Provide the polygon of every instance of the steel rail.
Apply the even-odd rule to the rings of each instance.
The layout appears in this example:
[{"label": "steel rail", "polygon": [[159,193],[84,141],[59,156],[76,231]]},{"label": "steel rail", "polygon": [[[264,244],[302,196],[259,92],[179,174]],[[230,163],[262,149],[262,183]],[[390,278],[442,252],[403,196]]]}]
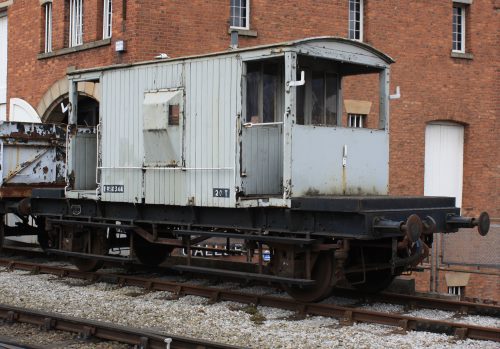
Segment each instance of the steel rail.
[{"label": "steel rail", "polygon": [[[61,277],[70,277],[88,280],[115,283],[121,286],[134,286],[157,291],[168,291],[178,296],[193,295],[208,298],[213,302],[222,301],[232,301],[242,303],[273,307],[295,311],[304,315],[315,315],[339,318],[343,324],[351,324],[355,322],[367,322],[400,327],[404,330],[421,330],[455,335],[461,338],[500,341],[500,329],[496,328],[479,326],[463,323],[440,320],[434,320],[373,311],[350,307],[327,304],[303,303],[297,302],[293,299],[266,295],[258,295],[245,293],[232,290],[217,289],[212,287],[198,286],[162,280],[125,275],[99,272],[95,273],[82,272],[75,269],[25,262],[0,259],[0,265],[9,268],[57,275]],[[499,306],[471,303],[475,307],[490,308],[498,312]],[[438,305],[440,300],[435,300],[434,304]],[[463,305],[468,302],[459,302]]]},{"label": "steel rail", "polygon": [[354,290],[346,289],[338,289],[334,291],[334,295],[361,299],[368,303],[381,302],[404,305],[406,307],[410,309],[422,308],[429,309],[437,309],[447,311],[453,311],[460,314],[481,315],[496,317],[500,317],[500,306],[493,304],[479,303],[449,299],[424,296],[419,295],[401,294],[386,292],[375,294],[366,295]]},{"label": "steel rail", "polygon": [[217,343],[180,336],[174,336],[163,334],[153,330],[133,328],[91,320],[71,317],[58,314],[0,304],[0,316],[5,322],[10,323],[19,322],[35,325],[46,331],[57,330],[68,332],[78,333],[80,337],[84,339],[97,338],[103,340],[108,340],[137,346],[143,349],[166,349],[164,348],[176,349],[235,349],[240,347]]}]

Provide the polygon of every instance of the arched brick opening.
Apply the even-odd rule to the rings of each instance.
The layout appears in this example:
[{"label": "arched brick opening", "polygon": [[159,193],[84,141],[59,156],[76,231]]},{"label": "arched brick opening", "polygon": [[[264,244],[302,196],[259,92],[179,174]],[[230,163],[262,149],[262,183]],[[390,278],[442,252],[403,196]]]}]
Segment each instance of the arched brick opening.
[{"label": "arched brick opening", "polygon": [[[68,102],[69,84],[67,79],[63,78],[52,85],[47,91],[41,99],[36,109],[41,118],[42,122],[67,122],[67,112],[63,112],[61,105],[67,106]],[[79,108],[79,123],[92,125],[98,123],[98,109],[100,98],[100,87],[99,83],[89,82],[78,82]]]}]

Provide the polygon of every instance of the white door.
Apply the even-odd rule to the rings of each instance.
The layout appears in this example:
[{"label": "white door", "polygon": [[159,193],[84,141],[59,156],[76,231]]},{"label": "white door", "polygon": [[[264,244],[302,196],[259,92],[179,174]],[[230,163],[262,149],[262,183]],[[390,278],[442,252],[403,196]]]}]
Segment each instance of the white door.
[{"label": "white door", "polygon": [[7,76],[7,16],[4,14],[0,14],[0,120],[6,120],[6,108]]},{"label": "white door", "polygon": [[462,202],[463,162],[464,128],[462,125],[447,123],[437,123],[427,125],[425,136],[425,167],[424,194],[427,196],[447,196],[456,198],[456,206],[461,208]]}]

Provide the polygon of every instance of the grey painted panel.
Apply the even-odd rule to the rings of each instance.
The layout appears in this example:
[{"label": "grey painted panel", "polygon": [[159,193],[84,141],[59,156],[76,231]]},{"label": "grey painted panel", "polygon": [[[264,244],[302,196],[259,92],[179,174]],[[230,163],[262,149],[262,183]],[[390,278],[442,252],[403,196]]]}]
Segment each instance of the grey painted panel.
[{"label": "grey painted panel", "polygon": [[[340,128],[307,126],[295,125],[293,129],[292,161],[292,175],[293,197],[312,195],[383,195],[388,193],[388,175],[389,151],[388,134],[382,130],[376,130],[356,128]],[[344,145],[347,149],[346,166],[343,166]]]},{"label": "grey painted panel", "polygon": [[[102,156],[100,185],[116,184],[125,186],[125,193],[102,193],[102,200],[113,201],[140,202],[144,198],[146,203],[181,205],[190,204],[227,207],[235,205],[235,178],[234,174],[235,158],[235,136],[237,115],[241,112],[239,93],[241,65],[237,57],[226,57],[194,60],[187,62],[158,63],[158,64],[104,72],[102,82],[103,91],[101,121],[101,150]],[[183,87],[186,93],[184,129],[179,130],[182,141],[182,150],[185,160],[185,169],[164,168],[159,165],[144,167],[144,178],[141,177],[144,164],[143,131],[143,110],[144,92],[156,89],[165,89]],[[213,188],[226,188],[231,190],[231,198],[213,198]],[[157,141],[158,152],[163,152],[162,141]]]},{"label": "grey painted panel", "polygon": [[282,125],[272,125],[267,126],[257,126],[249,128],[243,128],[242,133],[242,171],[246,176],[242,179],[243,190],[246,195],[273,195],[280,194],[282,185],[283,175],[283,140]]},{"label": "grey painted panel", "polygon": [[71,152],[73,161],[74,179],[74,190],[95,190],[97,186],[96,182],[97,150],[97,136],[93,133],[77,133],[72,142]]}]

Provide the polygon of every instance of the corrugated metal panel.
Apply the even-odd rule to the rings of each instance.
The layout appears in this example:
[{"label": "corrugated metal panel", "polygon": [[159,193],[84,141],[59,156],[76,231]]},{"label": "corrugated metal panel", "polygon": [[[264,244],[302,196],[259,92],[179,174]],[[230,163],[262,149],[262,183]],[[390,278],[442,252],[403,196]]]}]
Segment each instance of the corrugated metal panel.
[{"label": "corrugated metal panel", "polygon": [[[235,202],[234,188],[235,184],[234,172],[236,119],[241,105],[240,88],[241,62],[235,57],[213,58],[136,67],[129,69],[106,71],[102,78],[103,91],[101,116],[102,124],[102,156],[101,185],[124,185],[124,193],[102,193],[102,200],[109,201],[139,202],[144,198],[146,203],[181,205],[191,204],[209,206],[234,206]],[[185,103],[185,114],[184,147],[185,169],[158,167],[146,167],[144,171],[144,196],[142,191],[143,144],[142,105],[145,92],[157,89],[177,88],[184,87],[186,92]],[[231,190],[231,198],[213,198],[213,188],[226,188]]]},{"label": "corrugated metal panel", "polygon": [[[8,47],[7,42],[8,24],[6,15],[5,17],[0,17],[0,104],[6,104],[7,77],[7,49]],[[5,115],[0,114],[0,120],[5,120]],[[1,109],[3,109],[5,113],[5,107]]]},{"label": "corrugated metal panel", "polygon": [[[385,130],[378,130],[358,128],[340,128],[307,126],[295,125],[293,129],[292,161],[292,174],[293,196],[297,197],[311,195],[385,195],[388,191],[389,157],[389,148],[388,135]],[[343,164],[343,155],[347,155],[345,168]]]}]

